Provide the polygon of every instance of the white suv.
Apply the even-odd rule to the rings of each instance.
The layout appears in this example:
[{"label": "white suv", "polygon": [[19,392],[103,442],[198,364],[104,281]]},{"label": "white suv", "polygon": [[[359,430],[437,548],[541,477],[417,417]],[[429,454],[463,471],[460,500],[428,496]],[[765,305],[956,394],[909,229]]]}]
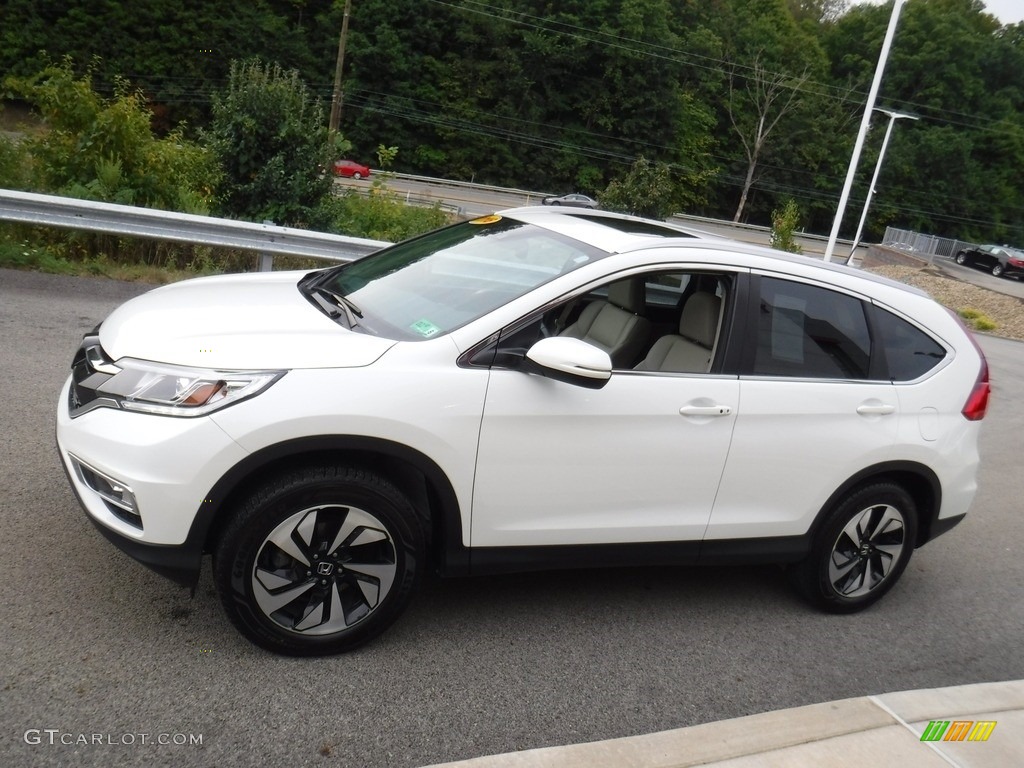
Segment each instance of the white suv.
[{"label": "white suv", "polygon": [[426,567],[447,575],[638,564],[773,562],[788,564],[798,590],[828,611],[853,612],[874,602],[897,582],[914,549],[953,527],[967,512],[976,490],[977,438],[989,395],[987,361],[956,317],[919,291],[856,270],[688,233],[666,224],[599,212],[523,208],[465,222],[410,240],[349,264],[308,273],[265,273],[204,278],[162,287],[124,304],[83,340],[58,406],[59,452],[83,507],[101,532],[136,559],[181,583],[195,585],[204,553],[213,553],[215,581],[231,621],[253,642],[277,652],[308,655],[346,651],[380,633],[401,614]]}]

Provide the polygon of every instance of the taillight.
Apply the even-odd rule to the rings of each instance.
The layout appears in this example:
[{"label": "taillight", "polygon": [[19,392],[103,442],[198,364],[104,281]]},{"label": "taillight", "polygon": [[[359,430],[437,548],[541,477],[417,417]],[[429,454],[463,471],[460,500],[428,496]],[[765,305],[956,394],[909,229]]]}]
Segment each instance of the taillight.
[{"label": "taillight", "polygon": [[990,392],[989,371],[986,359],[979,349],[981,356],[981,369],[977,380],[963,408],[962,412],[965,418],[971,421],[977,421],[983,419],[987,410]]},{"label": "taillight", "polygon": [[1012,257],[1008,257],[1008,263],[1015,267],[1024,267],[1024,260]]},{"label": "taillight", "polygon": [[957,313],[948,310],[960,325],[978,353],[981,365],[977,379],[962,409],[962,414],[967,420],[976,421],[983,419],[986,414],[990,392],[990,385],[989,368],[983,351],[974,336]]}]

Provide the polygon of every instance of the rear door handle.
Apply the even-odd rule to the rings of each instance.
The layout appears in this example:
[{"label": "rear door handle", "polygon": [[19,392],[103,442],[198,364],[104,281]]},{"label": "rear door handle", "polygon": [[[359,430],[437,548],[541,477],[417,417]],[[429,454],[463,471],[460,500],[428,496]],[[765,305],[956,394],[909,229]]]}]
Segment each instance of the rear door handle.
[{"label": "rear door handle", "polygon": [[896,405],[877,402],[864,403],[857,408],[857,413],[861,415],[887,415],[896,412]]},{"label": "rear door handle", "polygon": [[716,405],[687,405],[683,406],[679,409],[679,413],[684,416],[723,416],[731,414],[732,410],[731,406],[714,404]]}]

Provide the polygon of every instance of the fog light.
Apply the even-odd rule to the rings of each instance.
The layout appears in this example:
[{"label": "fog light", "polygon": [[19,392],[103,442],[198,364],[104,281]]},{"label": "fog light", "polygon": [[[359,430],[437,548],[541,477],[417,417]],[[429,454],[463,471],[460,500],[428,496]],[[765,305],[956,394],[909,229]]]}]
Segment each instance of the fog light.
[{"label": "fog light", "polygon": [[76,474],[79,480],[108,504],[114,507],[111,511],[121,519],[142,528],[141,517],[138,511],[136,499],[130,486],[86,464],[72,455],[70,458]]}]

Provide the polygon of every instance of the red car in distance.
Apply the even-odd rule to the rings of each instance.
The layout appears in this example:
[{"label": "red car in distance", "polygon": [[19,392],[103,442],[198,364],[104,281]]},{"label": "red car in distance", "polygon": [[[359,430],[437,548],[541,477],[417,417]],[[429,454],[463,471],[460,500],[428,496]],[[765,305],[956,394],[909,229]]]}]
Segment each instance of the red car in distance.
[{"label": "red car in distance", "polygon": [[353,178],[359,180],[371,176],[371,169],[367,166],[361,164],[350,160],[339,160],[334,163],[334,173],[338,176]]}]

